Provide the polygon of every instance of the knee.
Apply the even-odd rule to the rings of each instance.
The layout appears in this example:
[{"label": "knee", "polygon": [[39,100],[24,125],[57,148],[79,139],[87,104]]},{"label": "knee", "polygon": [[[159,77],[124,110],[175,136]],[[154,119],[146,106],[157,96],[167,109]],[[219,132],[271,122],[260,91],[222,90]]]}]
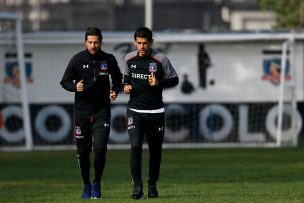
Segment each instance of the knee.
[{"label": "knee", "polygon": [[140,154],[142,153],[142,147],[136,146],[132,146],[131,149],[131,153]]},{"label": "knee", "polygon": [[92,150],[91,147],[88,147],[84,148],[78,148],[77,151],[78,157],[88,157],[90,154]]},{"label": "knee", "polygon": [[106,147],[102,147],[94,148],[94,150],[96,158],[103,157],[105,156],[107,151],[107,147],[105,146]]}]

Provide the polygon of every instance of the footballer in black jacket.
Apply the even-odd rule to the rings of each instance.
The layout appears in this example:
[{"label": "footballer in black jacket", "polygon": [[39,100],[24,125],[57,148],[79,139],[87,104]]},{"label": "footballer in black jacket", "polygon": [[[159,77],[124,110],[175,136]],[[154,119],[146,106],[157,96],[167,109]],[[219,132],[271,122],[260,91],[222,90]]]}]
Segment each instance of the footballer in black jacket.
[{"label": "footballer in black jacket", "polygon": [[176,86],[179,82],[178,76],[169,59],[163,54],[151,48],[153,42],[151,30],[145,27],[142,27],[137,29],[134,35],[135,45],[137,50],[129,53],[125,57],[124,88],[124,93],[130,94],[127,112],[127,122],[128,130],[131,146],[131,154],[130,163],[132,180],[134,188],[131,198],[136,199],[140,199],[144,198],[143,187],[142,164],[142,146],[145,134],[149,149],[149,166],[148,189],[148,198],[158,198],[158,192],[156,188],[156,184],[159,178],[161,158],[162,144],[165,130],[164,125],[165,113],[162,95],[163,88]]},{"label": "footballer in black jacket", "polygon": [[[115,58],[112,54],[108,54],[101,50],[102,35],[100,29],[92,27],[87,29],[85,36],[85,44],[86,50],[80,52],[72,57],[67,67],[60,83],[64,89],[71,92],[75,92],[74,117],[74,136],[76,144],[78,157],[82,178],[84,183],[82,197],[83,199],[94,198],[100,198],[102,194],[100,184],[105,164],[105,159],[107,148],[107,144],[110,131],[110,105],[111,101],[115,100],[120,90],[122,81],[122,75]],[[94,165],[95,173],[95,177],[92,185],[90,179],[90,154],[92,150],[92,145],[95,153]],[[112,88],[110,85],[109,74],[111,76]]]}]

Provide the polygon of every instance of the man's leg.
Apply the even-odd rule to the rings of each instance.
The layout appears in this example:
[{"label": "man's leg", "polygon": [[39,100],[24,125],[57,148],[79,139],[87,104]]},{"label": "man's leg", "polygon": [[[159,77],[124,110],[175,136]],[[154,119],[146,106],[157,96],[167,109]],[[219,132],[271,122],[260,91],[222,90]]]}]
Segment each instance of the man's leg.
[{"label": "man's leg", "polygon": [[101,177],[102,177],[105,165],[106,158],[107,146],[110,130],[110,117],[111,116],[107,115],[93,120],[93,147],[95,154],[94,165],[95,173],[95,177],[93,182],[92,195],[93,198],[100,198],[101,196],[101,191],[100,187]]},{"label": "man's leg", "polygon": [[78,159],[79,166],[80,168],[84,186],[84,192],[82,196],[82,198],[91,198],[91,193],[90,189],[91,185],[90,178],[90,154],[92,147],[92,133],[90,119],[88,118],[75,117],[74,120],[74,136],[76,144]]},{"label": "man's leg", "polygon": [[143,187],[142,160],[142,146],[144,135],[145,122],[142,118],[141,114],[128,110],[127,113],[127,121],[128,131],[131,147],[130,163],[131,173],[134,189],[133,193],[131,197],[134,199],[139,199],[143,198],[143,193],[142,189]]},{"label": "man's leg", "polygon": [[165,130],[164,121],[164,113],[158,113],[156,114],[150,114],[148,115],[149,125],[146,132],[147,140],[149,148],[149,177],[148,184],[149,190],[148,197],[154,198],[153,197],[158,197],[158,193],[156,189],[156,182],[158,181],[160,172],[160,168],[162,151],[162,146],[164,135],[164,128]]}]

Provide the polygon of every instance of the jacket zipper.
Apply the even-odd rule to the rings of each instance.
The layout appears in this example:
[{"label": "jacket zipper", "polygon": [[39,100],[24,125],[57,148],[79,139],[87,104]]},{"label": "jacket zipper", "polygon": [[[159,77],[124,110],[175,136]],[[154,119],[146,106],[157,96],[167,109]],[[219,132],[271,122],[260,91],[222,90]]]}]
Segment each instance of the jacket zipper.
[{"label": "jacket zipper", "polygon": [[94,72],[94,76],[93,80],[95,83],[96,79],[96,73],[95,60],[93,60],[94,68],[93,66]]}]

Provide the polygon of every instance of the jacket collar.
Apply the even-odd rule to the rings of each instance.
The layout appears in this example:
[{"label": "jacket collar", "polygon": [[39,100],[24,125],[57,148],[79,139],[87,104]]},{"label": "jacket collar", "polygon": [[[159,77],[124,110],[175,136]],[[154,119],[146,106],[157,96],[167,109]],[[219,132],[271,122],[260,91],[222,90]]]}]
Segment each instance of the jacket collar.
[{"label": "jacket collar", "polygon": [[86,49],[85,51],[86,55],[92,59],[96,59],[97,58],[103,53],[101,49],[99,49],[95,55],[90,54],[88,50]]}]

